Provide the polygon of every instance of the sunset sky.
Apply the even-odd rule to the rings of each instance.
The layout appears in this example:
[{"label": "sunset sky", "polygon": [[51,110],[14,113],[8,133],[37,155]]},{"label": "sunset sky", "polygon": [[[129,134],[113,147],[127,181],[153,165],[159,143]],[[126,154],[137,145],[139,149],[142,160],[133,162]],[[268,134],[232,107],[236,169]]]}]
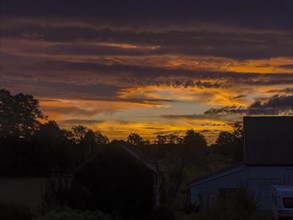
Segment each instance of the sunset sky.
[{"label": "sunset sky", "polygon": [[174,133],[181,134],[187,129],[193,129],[203,133],[211,143],[221,130],[231,130],[231,123],[241,120],[244,115],[293,115],[293,100],[292,89],[293,77],[292,69],[293,37],[293,0],[267,1],[263,0],[255,1],[123,1],[56,1],[25,1],[1,0],[1,61],[1,87],[8,89],[13,93],[21,92],[31,94],[39,99],[41,108],[52,120],[56,120],[61,127],[69,128],[78,123],[99,131],[111,138],[126,138],[130,132],[137,132],[145,138],[152,138],[161,133]]}]

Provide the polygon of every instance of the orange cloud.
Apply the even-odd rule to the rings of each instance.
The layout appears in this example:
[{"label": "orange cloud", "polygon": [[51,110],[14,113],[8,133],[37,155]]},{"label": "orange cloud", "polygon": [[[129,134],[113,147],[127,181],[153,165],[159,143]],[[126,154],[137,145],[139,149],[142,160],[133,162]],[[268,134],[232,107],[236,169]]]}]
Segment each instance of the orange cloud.
[{"label": "orange cloud", "polygon": [[235,61],[226,69],[227,71],[240,72],[264,73],[266,74],[271,73],[292,73],[292,67],[291,69],[282,67],[282,66],[289,65],[293,65],[293,63],[292,58],[288,57],[278,57],[280,58],[275,58],[259,60],[249,60],[241,62],[237,61],[236,63]]},{"label": "orange cloud", "polygon": [[217,105],[221,106],[230,105],[240,105],[242,106],[247,105],[248,101],[244,99],[234,99],[235,96],[239,95],[239,91],[236,87],[230,88],[206,88],[190,87],[186,88],[183,86],[174,87],[166,86],[144,86],[146,87],[130,88],[122,89],[118,94],[119,97],[127,99],[128,98],[145,98],[160,99],[164,100],[165,99],[169,99],[179,101],[194,101],[205,104],[210,105]]},{"label": "orange cloud", "polygon": [[137,109],[137,110],[148,107],[149,108],[153,106],[152,104],[144,103],[139,103],[128,101],[103,101],[87,100],[65,99],[40,99],[40,105],[45,114],[49,115],[49,119],[60,121],[67,120],[74,118],[78,118],[95,119],[99,115],[103,114],[103,117],[112,115],[120,111],[125,111],[131,109]]}]

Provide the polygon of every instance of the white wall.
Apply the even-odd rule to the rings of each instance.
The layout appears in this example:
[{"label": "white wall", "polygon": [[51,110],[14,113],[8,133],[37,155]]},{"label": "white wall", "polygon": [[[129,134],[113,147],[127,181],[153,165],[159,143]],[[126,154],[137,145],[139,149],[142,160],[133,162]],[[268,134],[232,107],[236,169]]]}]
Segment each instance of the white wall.
[{"label": "white wall", "polygon": [[272,202],[272,185],[293,185],[293,167],[287,167],[277,166],[273,167],[272,166],[268,167],[247,167],[247,183],[251,192],[255,193],[256,201],[260,202],[262,210],[271,210]]},{"label": "white wall", "polygon": [[261,210],[270,210],[272,201],[271,192],[271,186],[275,184],[293,185],[293,166],[281,167],[283,166],[248,166],[243,169],[239,166],[230,170],[223,171],[222,173],[212,176],[197,182],[192,185],[190,189],[190,198],[192,203],[198,197],[198,193],[202,195],[203,201],[202,205],[208,208],[209,200],[210,195],[216,195],[218,196],[220,188],[247,188],[252,191],[255,195],[255,199],[261,203]]}]

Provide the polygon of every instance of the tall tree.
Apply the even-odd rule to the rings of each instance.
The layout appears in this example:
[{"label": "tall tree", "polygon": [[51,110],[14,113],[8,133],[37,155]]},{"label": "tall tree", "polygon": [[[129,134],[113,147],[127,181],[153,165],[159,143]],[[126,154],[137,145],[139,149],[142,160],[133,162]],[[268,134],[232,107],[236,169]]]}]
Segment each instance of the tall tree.
[{"label": "tall tree", "polygon": [[13,96],[9,91],[5,89],[1,89],[0,92],[0,136],[3,138],[13,137],[14,138],[22,138],[29,139],[38,129],[40,125],[40,119],[46,119],[46,116],[42,112],[39,107],[39,101],[31,95],[27,95],[20,93]]},{"label": "tall tree", "polygon": [[183,144],[188,145],[192,145],[197,148],[206,148],[207,146],[207,142],[205,138],[202,134],[196,132],[192,129],[188,130],[187,130],[183,140]]},{"label": "tall tree", "polygon": [[94,132],[95,136],[95,142],[98,144],[108,144],[109,142],[109,141],[108,137],[104,135],[99,131],[96,131]]},{"label": "tall tree", "polygon": [[67,132],[67,136],[72,142],[75,148],[76,153],[76,157],[80,159],[78,159],[81,162],[90,158],[97,153],[99,146],[100,145],[109,143],[109,139],[98,131],[94,131],[84,126],[80,125],[72,127],[71,131]]},{"label": "tall tree", "polygon": [[202,134],[198,133],[191,129],[192,130],[187,130],[185,135],[183,138],[183,144],[180,146],[168,152],[166,158],[168,173],[167,172],[168,186],[168,202],[171,203],[173,202],[179,190],[187,175],[187,170],[191,168],[199,170],[207,169],[208,164],[205,158],[205,153],[207,149],[207,142],[205,138]]},{"label": "tall tree", "polygon": [[197,132],[196,132],[192,129],[188,130],[187,130],[185,135],[183,138],[183,143],[186,155],[185,154],[185,159],[194,163],[201,164],[202,160],[203,160],[205,155],[207,151],[207,142],[205,137],[201,134]]},{"label": "tall tree", "polygon": [[76,144],[78,144],[82,142],[82,141],[85,137],[87,132],[88,132],[88,128],[84,127],[86,126],[79,125],[77,126],[73,126],[70,132],[67,134],[69,139],[70,139]]},{"label": "tall tree", "polygon": [[224,131],[220,132],[220,133],[214,145],[213,144],[214,150],[214,151],[224,155],[226,155],[230,156],[234,163],[242,160],[243,158],[243,148],[244,142],[243,131],[243,127],[241,123],[237,122],[233,124],[233,130],[232,132]]},{"label": "tall tree", "polygon": [[34,136],[33,142],[36,146],[33,153],[35,154],[35,160],[38,160],[39,167],[43,168],[43,171],[47,166],[51,171],[62,172],[67,172],[72,169],[72,162],[71,142],[67,139],[66,135],[66,131],[59,128],[58,124],[54,121],[49,121],[40,125],[39,129]]},{"label": "tall tree", "polygon": [[127,138],[127,142],[132,144],[135,145],[145,145],[149,144],[149,141],[148,140],[144,140],[139,134],[135,133],[130,133],[128,137]]},{"label": "tall tree", "polygon": [[161,143],[161,145],[172,144],[182,144],[184,139],[179,136],[175,134],[171,134],[163,135],[159,134],[161,135],[157,135],[156,138],[155,143],[160,145]]},{"label": "tall tree", "polygon": [[235,145],[235,135],[231,132],[225,131],[221,131],[223,132],[220,132],[218,137],[215,143],[215,145],[218,149],[217,150],[220,154],[227,155],[231,155],[233,150],[233,146]]}]

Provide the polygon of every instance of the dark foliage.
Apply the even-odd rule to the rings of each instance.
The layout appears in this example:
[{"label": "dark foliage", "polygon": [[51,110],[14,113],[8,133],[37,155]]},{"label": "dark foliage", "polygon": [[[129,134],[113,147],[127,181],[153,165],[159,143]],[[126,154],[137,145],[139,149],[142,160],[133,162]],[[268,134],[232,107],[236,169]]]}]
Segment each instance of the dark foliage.
[{"label": "dark foliage", "polygon": [[55,121],[49,121],[45,123],[40,123],[40,119],[46,119],[46,117],[41,111],[39,107],[39,101],[30,95],[20,94],[13,95],[7,90],[1,88],[0,93],[0,176],[49,176],[53,173],[70,173],[83,162],[97,153],[100,145],[108,143],[108,138],[104,136],[98,131],[94,131],[82,126],[77,126],[68,131],[61,129]]},{"label": "dark foliage", "polygon": [[39,119],[45,119],[46,117],[39,108],[39,101],[30,95],[25,95],[21,93],[14,95],[12,95],[8,90],[2,89],[0,91],[0,136],[3,138],[20,138],[29,139],[35,132],[38,128],[40,124]]},{"label": "dark foliage", "polygon": [[63,173],[68,173],[73,169],[72,158],[72,154],[70,142],[65,137],[55,122],[50,122],[42,125],[33,137],[29,140],[21,138],[2,138],[0,146],[0,176],[47,176],[54,172]]},{"label": "dark foliage", "polygon": [[238,162],[243,160],[244,139],[243,134],[243,129],[242,124],[236,122],[233,126],[234,130],[231,132],[224,131],[220,132],[215,144],[211,146],[212,152],[215,153],[224,154],[222,155],[230,156],[233,162]]},{"label": "dark foliage", "polygon": [[134,145],[139,146],[149,145],[151,143],[147,140],[144,140],[139,134],[135,133],[130,133],[127,138],[127,142]]}]

